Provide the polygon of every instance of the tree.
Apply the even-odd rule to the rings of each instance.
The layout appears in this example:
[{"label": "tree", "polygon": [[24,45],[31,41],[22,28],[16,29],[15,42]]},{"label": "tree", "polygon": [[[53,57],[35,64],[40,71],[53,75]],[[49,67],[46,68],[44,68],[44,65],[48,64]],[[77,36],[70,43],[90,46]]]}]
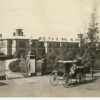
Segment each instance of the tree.
[{"label": "tree", "polygon": [[91,70],[91,75],[93,78],[93,70],[95,61],[96,49],[96,44],[98,41],[98,32],[99,34],[98,27],[98,23],[96,22],[97,16],[96,17],[97,6],[94,6],[93,9],[93,11],[91,15],[91,20],[88,30],[87,34],[88,42],[88,48],[89,60],[91,63],[91,68],[90,66]]}]

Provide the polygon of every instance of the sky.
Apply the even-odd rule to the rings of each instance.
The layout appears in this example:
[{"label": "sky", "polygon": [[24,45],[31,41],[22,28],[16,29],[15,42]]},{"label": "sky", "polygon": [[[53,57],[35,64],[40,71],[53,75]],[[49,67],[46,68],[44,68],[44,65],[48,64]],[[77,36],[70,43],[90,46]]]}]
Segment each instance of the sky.
[{"label": "sky", "polygon": [[[96,3],[99,5],[99,0],[0,0],[0,33],[1,33],[5,36],[12,36],[12,35],[16,28],[22,28],[26,36],[39,37],[44,37],[42,36],[51,37],[57,37],[76,38],[78,33],[82,33],[86,32],[90,19],[90,15],[92,11],[93,4]],[[99,16],[98,14],[98,18],[99,20]]]}]

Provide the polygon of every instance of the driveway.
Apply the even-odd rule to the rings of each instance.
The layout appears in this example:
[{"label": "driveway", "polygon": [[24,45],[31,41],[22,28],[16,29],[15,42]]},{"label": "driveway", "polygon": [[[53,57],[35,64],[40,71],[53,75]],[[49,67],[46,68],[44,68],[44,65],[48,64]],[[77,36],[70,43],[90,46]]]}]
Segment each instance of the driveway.
[{"label": "driveway", "polygon": [[62,86],[62,83],[61,80],[57,86],[52,86],[49,81],[49,75],[43,76],[36,76],[28,78],[22,78],[6,80],[0,80],[0,96],[5,97],[99,97],[100,95],[100,73],[99,73],[95,74],[95,75],[94,79],[90,79],[92,78],[88,75],[87,77],[87,81],[80,84],[78,83],[79,84],[74,84],[68,88],[66,88]]}]

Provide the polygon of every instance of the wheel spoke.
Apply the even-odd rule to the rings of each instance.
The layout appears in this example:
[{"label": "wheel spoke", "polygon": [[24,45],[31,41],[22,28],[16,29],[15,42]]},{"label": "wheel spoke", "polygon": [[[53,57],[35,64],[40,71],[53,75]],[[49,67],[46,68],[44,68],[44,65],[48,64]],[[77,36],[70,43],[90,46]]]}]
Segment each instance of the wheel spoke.
[{"label": "wheel spoke", "polygon": [[70,79],[69,75],[65,74],[64,73],[62,83],[64,87],[69,87],[70,83]]},{"label": "wheel spoke", "polygon": [[55,86],[56,85],[58,84],[58,78],[57,73],[52,73],[50,76],[49,80],[50,80],[51,85]]},{"label": "wheel spoke", "polygon": [[84,80],[83,74],[82,73],[78,73],[76,78],[78,78],[76,79],[80,81],[78,82],[83,82]]}]

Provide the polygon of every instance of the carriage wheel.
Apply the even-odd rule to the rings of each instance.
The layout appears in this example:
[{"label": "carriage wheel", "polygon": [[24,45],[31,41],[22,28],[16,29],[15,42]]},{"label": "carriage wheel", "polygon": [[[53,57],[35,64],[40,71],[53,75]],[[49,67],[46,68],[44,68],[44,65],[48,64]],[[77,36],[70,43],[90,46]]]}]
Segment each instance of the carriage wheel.
[{"label": "carriage wheel", "polygon": [[76,79],[77,77],[77,81],[82,82],[84,81],[84,77],[82,73],[78,73]]},{"label": "carriage wheel", "polygon": [[58,84],[59,80],[58,79],[57,72],[52,72],[49,78],[51,85],[55,86],[56,85]]},{"label": "carriage wheel", "polygon": [[68,74],[64,74],[63,77],[62,83],[65,88],[66,86],[66,88],[70,86],[68,85],[72,84],[70,82],[71,80],[69,75]]}]

